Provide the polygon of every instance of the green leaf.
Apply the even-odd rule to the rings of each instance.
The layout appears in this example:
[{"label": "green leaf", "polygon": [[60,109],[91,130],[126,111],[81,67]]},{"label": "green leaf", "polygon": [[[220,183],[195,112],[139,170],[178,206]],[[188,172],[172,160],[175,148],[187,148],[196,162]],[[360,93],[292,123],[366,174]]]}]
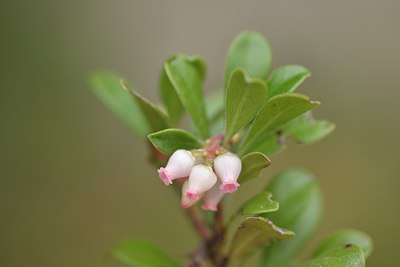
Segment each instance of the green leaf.
[{"label": "green leaf", "polygon": [[205,107],[206,105],[206,111],[210,126],[211,134],[215,135],[223,131],[224,129],[224,90],[218,90],[213,92],[206,96]]},{"label": "green leaf", "polygon": [[116,74],[105,71],[94,72],[90,77],[90,84],[93,91],[98,98],[117,116],[135,133],[141,137],[144,137],[151,131],[145,117],[137,103],[135,102],[130,93],[123,88],[121,84],[123,78]]},{"label": "green leaf", "polygon": [[237,68],[242,68],[246,70],[250,77],[254,77],[262,79],[266,79],[270,70],[272,62],[272,58],[271,49],[266,39],[259,33],[246,31],[239,34],[232,42],[228,51],[224,85],[227,89],[227,85],[233,71]]},{"label": "green leaf", "polygon": [[203,139],[209,138],[209,129],[208,122],[204,105],[204,101],[202,87],[202,80],[204,76],[204,65],[199,58],[192,58],[185,55],[177,55],[167,61],[164,65],[165,71],[171,83],[174,87],[183,105],[190,115],[197,130]]},{"label": "green leaf", "polygon": [[284,140],[285,136],[279,131],[271,134],[270,134],[251,147],[249,150],[252,151],[257,151],[262,153],[268,156],[271,156],[276,154],[280,152],[286,148],[285,142]]},{"label": "green leaf", "polygon": [[248,149],[263,138],[292,119],[314,108],[320,104],[320,102],[310,101],[309,98],[303,95],[291,93],[291,94],[278,95],[268,100],[266,104],[260,111],[256,117],[244,142],[240,150],[240,154],[246,152],[250,152]]},{"label": "green leaf", "polygon": [[160,151],[166,154],[171,154],[179,149],[184,149],[188,150],[200,148],[202,146],[202,142],[195,137],[191,134],[183,130],[179,129],[167,129],[155,133],[149,134],[148,138],[155,147]]},{"label": "green leaf", "polygon": [[373,243],[371,238],[365,233],[358,230],[350,229],[346,229],[334,233],[329,236],[323,240],[313,254],[313,258],[318,257],[327,251],[334,248],[341,246],[345,246],[349,244],[355,245],[359,247],[363,250],[366,259],[370,255],[373,249]]},{"label": "green leaf", "polygon": [[315,142],[323,138],[332,132],[335,128],[335,124],[324,120],[315,120],[310,112],[296,118],[289,122],[283,127],[283,131],[288,134],[294,137],[297,141],[301,143],[308,144]]},{"label": "green leaf", "polygon": [[268,97],[270,98],[276,95],[292,92],[308,77],[312,74],[305,68],[301,66],[297,65],[288,65],[280,68],[273,72],[268,82]]},{"label": "green leaf", "polygon": [[365,261],[363,252],[361,248],[357,246],[353,245],[345,245],[343,246],[339,246],[335,248],[330,249],[326,251],[318,257],[310,261],[303,265],[303,267],[365,267]]},{"label": "green leaf", "polygon": [[159,131],[168,128],[168,120],[167,115],[154,104],[139,94],[135,91],[132,90],[133,97],[134,97],[146,118],[153,132],[154,131]]},{"label": "green leaf", "polygon": [[276,211],[279,209],[279,203],[276,201],[272,200],[272,193],[265,191],[255,196],[246,202],[241,208],[240,213],[245,216],[263,214],[271,212]]},{"label": "green leaf", "polygon": [[184,112],[184,108],[176,92],[167,75],[166,74],[164,67],[161,73],[160,83],[159,81],[160,93],[161,99],[165,106],[169,116],[169,121],[171,125],[177,125],[182,117],[182,116]]},{"label": "green leaf", "polygon": [[227,86],[226,95],[226,107],[225,116],[226,120],[225,131],[225,141],[229,141],[233,135],[250,121],[265,102],[267,93],[266,84],[263,80],[250,78],[248,76],[243,69],[236,69],[232,74]]},{"label": "green leaf", "polygon": [[119,261],[129,266],[136,267],[176,267],[181,266],[171,258],[167,254],[151,244],[147,242],[143,241],[129,241],[120,245],[112,252],[112,256]]},{"label": "green leaf", "polygon": [[282,243],[274,243],[268,249],[264,251],[263,262],[264,267],[287,267],[293,258],[311,237],[320,219],[322,212],[321,194],[318,185],[311,174],[305,171],[297,169],[290,169],[279,174],[272,179],[271,183],[267,186],[266,190],[272,192],[275,200],[279,202],[280,206],[279,212],[269,214],[268,217],[276,224],[292,230],[297,233],[296,237]]},{"label": "green leaf", "polygon": [[258,177],[262,169],[267,167],[270,166],[271,162],[265,155],[259,152],[254,152],[246,155],[241,158],[242,164],[242,170],[238,180],[239,183],[247,182],[248,181]]},{"label": "green leaf", "polygon": [[232,262],[238,258],[247,256],[258,248],[262,246],[266,246],[270,244],[274,240],[285,240],[290,238],[296,235],[291,231],[280,228],[276,226],[269,220],[265,218],[259,217],[248,217],[243,219],[239,227],[234,236],[230,250],[229,256]]}]

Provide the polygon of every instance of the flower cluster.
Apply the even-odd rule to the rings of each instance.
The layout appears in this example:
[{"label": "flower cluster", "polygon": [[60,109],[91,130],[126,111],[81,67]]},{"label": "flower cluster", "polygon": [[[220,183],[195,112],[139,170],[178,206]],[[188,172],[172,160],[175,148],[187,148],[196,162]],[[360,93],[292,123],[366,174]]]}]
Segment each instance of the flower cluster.
[{"label": "flower cluster", "polygon": [[161,180],[167,185],[172,184],[173,180],[179,179],[183,180],[181,205],[185,208],[189,208],[203,198],[202,209],[216,211],[218,204],[223,198],[226,193],[232,193],[236,191],[240,185],[237,181],[241,171],[242,166],[240,158],[236,155],[230,152],[226,152],[210,158],[209,154],[198,153],[180,149],[171,155],[165,168],[161,167],[158,171]]}]

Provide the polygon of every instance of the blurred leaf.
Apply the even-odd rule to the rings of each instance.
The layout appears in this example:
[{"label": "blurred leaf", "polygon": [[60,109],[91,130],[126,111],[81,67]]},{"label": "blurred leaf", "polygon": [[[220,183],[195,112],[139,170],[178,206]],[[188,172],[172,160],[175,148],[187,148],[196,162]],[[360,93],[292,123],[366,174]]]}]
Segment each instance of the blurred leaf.
[{"label": "blurred leaf", "polygon": [[209,137],[209,128],[204,103],[202,87],[202,80],[204,76],[204,69],[205,69],[203,61],[198,58],[189,57],[185,55],[177,55],[166,62],[164,66],[167,75],[171,83],[174,87],[183,105],[186,109],[191,117],[197,130],[200,133],[201,137],[205,139]]},{"label": "blurred leaf", "polygon": [[286,148],[286,146],[284,140],[284,135],[279,132],[272,132],[274,133],[270,134],[251,147],[249,150],[252,151],[257,151],[262,153],[268,156],[271,156],[276,154],[280,152]]},{"label": "blurred leaf", "polygon": [[279,203],[276,201],[272,200],[272,193],[265,191],[255,196],[246,202],[241,208],[241,215],[247,216],[251,215],[255,215],[277,211],[279,208]]},{"label": "blurred leaf", "polygon": [[250,77],[265,79],[267,78],[272,62],[271,48],[265,38],[260,33],[247,31],[239,34],[232,42],[228,50],[224,87],[227,88],[227,85],[233,71],[237,68],[242,68],[246,70]]},{"label": "blurred leaf", "polygon": [[241,158],[242,164],[242,170],[238,179],[238,182],[241,183],[246,182],[253,179],[258,177],[260,173],[261,169],[265,168],[269,166],[270,166],[271,162],[265,155],[259,152],[254,152],[246,155]]},{"label": "blurred leaf", "polygon": [[355,245],[346,245],[344,246],[339,246],[335,248],[331,248],[320,255],[316,258],[310,261],[303,265],[303,267],[365,267],[365,261],[362,249]]},{"label": "blurred leaf", "polygon": [[366,259],[370,255],[373,249],[373,244],[371,238],[365,233],[358,230],[350,229],[345,229],[347,230],[342,230],[332,234],[323,240],[313,254],[313,258],[318,257],[327,251],[335,248],[340,246],[344,246],[350,244],[360,247],[363,251]]},{"label": "blurred leaf", "polygon": [[320,219],[322,211],[321,195],[318,185],[311,174],[305,171],[297,169],[290,169],[279,174],[272,179],[271,183],[267,186],[266,190],[272,192],[275,200],[279,202],[280,207],[279,212],[269,214],[268,217],[276,224],[282,227],[290,229],[296,232],[296,237],[282,243],[274,243],[269,248],[264,251],[263,262],[264,267],[287,267],[294,257],[310,238],[316,227]]},{"label": "blurred leaf", "polygon": [[311,112],[308,112],[294,119],[289,122],[283,127],[283,131],[288,134],[294,137],[297,141],[301,143],[308,144],[315,142],[323,138],[332,132],[335,128],[335,124],[324,120],[315,120],[312,116]]},{"label": "blurred leaf", "polygon": [[269,99],[264,107],[260,111],[256,117],[245,140],[240,149],[240,153],[249,152],[248,149],[272,132],[283,125],[287,122],[296,117],[314,108],[319,105],[319,102],[311,101],[306,96],[298,94],[291,93],[289,94],[279,95]]},{"label": "blurred leaf", "polygon": [[266,246],[271,243],[272,240],[285,240],[290,238],[296,235],[291,231],[283,229],[276,226],[269,220],[265,218],[259,217],[250,217],[243,219],[241,223],[234,236],[229,254],[231,262],[241,257],[247,256],[258,248],[262,246]]},{"label": "blurred leaf", "polygon": [[122,87],[121,82],[123,78],[116,74],[105,71],[94,72],[90,77],[90,84],[95,95],[116,115],[134,132],[141,137],[144,137],[151,131],[145,117],[139,106],[132,97],[131,94]]},{"label": "blurred leaf", "polygon": [[167,75],[166,74],[164,67],[161,73],[160,83],[159,88],[160,86],[160,95],[163,102],[168,112],[169,117],[169,121],[171,125],[177,125],[179,122],[184,112],[184,108],[176,92]]},{"label": "blurred leaf", "polygon": [[154,133],[148,135],[148,138],[155,147],[160,151],[166,154],[171,154],[179,149],[184,149],[189,150],[193,149],[200,148],[202,145],[201,141],[191,134],[183,130],[179,129],[167,129]]},{"label": "blurred leaf", "polygon": [[249,78],[243,69],[236,69],[232,74],[227,86],[226,95],[226,110],[225,115],[226,119],[225,132],[225,141],[229,141],[231,137],[251,120],[262,106],[266,100],[267,91],[266,88],[266,83],[260,79]]},{"label": "blurred leaf", "polygon": [[206,111],[210,126],[211,134],[215,135],[223,131],[224,129],[224,90],[218,90],[213,92],[206,96],[205,104],[206,108]]},{"label": "blurred leaf", "polygon": [[270,98],[276,95],[293,92],[305,79],[312,74],[305,68],[301,66],[297,65],[288,65],[280,68],[273,72],[268,82],[268,97]]},{"label": "blurred leaf", "polygon": [[171,258],[167,254],[151,244],[147,242],[143,241],[129,241],[124,243],[119,246],[113,251],[112,256],[119,261],[129,266],[136,267],[176,267],[181,266]]},{"label": "blurred leaf", "polygon": [[168,128],[168,122],[167,115],[162,111],[154,104],[136,92],[132,90],[133,97],[135,98],[147,120],[153,132],[154,131],[159,131]]}]

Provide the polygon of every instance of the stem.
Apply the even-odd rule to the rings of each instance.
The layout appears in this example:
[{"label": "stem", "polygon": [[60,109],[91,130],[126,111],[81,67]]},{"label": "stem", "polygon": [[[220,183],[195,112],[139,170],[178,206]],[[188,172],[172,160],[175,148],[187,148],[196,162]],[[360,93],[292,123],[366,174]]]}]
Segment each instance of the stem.
[{"label": "stem", "polygon": [[194,207],[192,208],[186,209],[186,213],[189,219],[196,230],[200,236],[203,240],[207,240],[209,236],[209,230],[208,228],[196,211]]}]

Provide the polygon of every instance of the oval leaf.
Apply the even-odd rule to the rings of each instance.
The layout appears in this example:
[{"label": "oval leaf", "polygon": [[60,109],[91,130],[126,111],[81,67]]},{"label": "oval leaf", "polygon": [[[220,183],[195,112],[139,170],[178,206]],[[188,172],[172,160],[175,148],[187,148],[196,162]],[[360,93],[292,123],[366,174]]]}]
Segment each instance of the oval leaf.
[{"label": "oval leaf", "polygon": [[294,257],[310,238],[314,231],[320,219],[322,211],[321,196],[318,185],[311,174],[305,171],[296,169],[292,169],[283,172],[274,177],[269,185],[266,189],[274,194],[274,199],[279,202],[280,206],[279,212],[269,214],[268,217],[275,223],[281,226],[292,230],[297,233],[296,237],[283,243],[274,243],[268,249],[264,251],[263,262],[263,267],[279,267],[288,266]]},{"label": "oval leaf", "polygon": [[265,191],[255,196],[246,202],[242,207],[240,213],[245,216],[251,215],[255,215],[272,212],[278,210],[279,208],[279,203],[276,201],[272,200],[272,193]]},{"label": "oval leaf", "polygon": [[191,58],[185,55],[178,55],[168,60],[164,65],[165,71],[171,83],[175,89],[183,105],[190,115],[197,130],[200,133],[201,137],[205,139],[209,137],[209,129],[208,122],[204,105],[204,100],[202,88],[202,81],[204,74],[204,70],[201,70],[201,61],[197,58]]},{"label": "oval leaf", "polygon": [[271,162],[268,157],[267,157],[263,154],[259,152],[254,152],[246,155],[241,158],[242,164],[242,170],[238,179],[238,182],[242,183],[253,179],[258,177],[262,169],[267,167],[271,165]]},{"label": "oval leaf", "polygon": [[270,98],[276,95],[292,92],[308,77],[312,74],[305,68],[301,66],[297,65],[287,65],[289,66],[284,66],[274,71],[270,78],[268,82],[268,97]]},{"label": "oval leaf", "polygon": [[310,261],[303,265],[303,267],[365,267],[365,261],[362,249],[357,246],[353,245],[346,245],[344,246],[339,246],[326,251],[318,257]]},{"label": "oval leaf", "polygon": [[165,70],[163,67],[161,74],[160,82],[159,83],[160,91],[160,95],[161,99],[165,106],[169,116],[169,121],[172,126],[177,125],[182,117],[182,116],[184,112],[184,108],[176,92],[167,75],[166,74]]},{"label": "oval leaf", "polygon": [[293,136],[296,140],[301,143],[308,144],[315,142],[323,138],[331,133],[335,128],[335,124],[324,120],[315,120],[310,111],[294,119],[289,122],[283,127],[283,131],[289,135]]},{"label": "oval leaf", "polygon": [[313,258],[318,257],[326,251],[339,246],[344,246],[350,244],[360,247],[363,251],[366,259],[370,255],[373,249],[373,245],[372,240],[367,234],[358,230],[350,229],[345,229],[347,230],[342,230],[332,234],[323,240],[313,254]]},{"label": "oval leaf", "polygon": [[286,148],[285,139],[285,137],[280,130],[267,136],[251,147],[249,150],[254,151],[258,151],[268,156],[271,156],[276,154],[280,152]]},{"label": "oval leaf", "polygon": [[123,78],[116,74],[105,71],[93,73],[90,77],[90,83],[93,91],[98,98],[116,115],[134,132],[141,137],[144,137],[151,131],[145,117],[137,103],[133,99],[129,92],[122,87],[121,82]]},{"label": "oval leaf", "polygon": [[276,129],[292,119],[314,108],[319,105],[320,102],[310,101],[309,98],[303,95],[291,93],[291,94],[278,95],[268,100],[266,104],[260,111],[256,117],[244,142],[240,150],[240,155],[248,151],[256,143]]},{"label": "oval leaf", "polygon": [[132,91],[133,96],[141,109],[147,120],[153,132],[154,131],[159,131],[168,128],[168,122],[167,115],[162,111],[154,104],[136,92]]},{"label": "oval leaf", "polygon": [[271,49],[267,41],[260,33],[254,32],[242,32],[233,40],[229,48],[225,73],[225,80],[224,84],[226,89],[232,73],[236,68],[244,68],[250,76],[262,79],[266,79],[270,70],[272,62],[272,58]]},{"label": "oval leaf", "polygon": [[120,245],[112,252],[112,256],[119,261],[129,266],[136,267],[176,267],[181,266],[169,257],[170,256],[156,247],[149,243],[144,241],[130,241],[124,243]]},{"label": "oval leaf", "polygon": [[232,75],[227,86],[226,94],[225,123],[225,141],[229,141],[233,135],[250,121],[265,102],[267,93],[266,88],[266,83],[262,80],[249,78],[243,69],[236,69],[232,74]]},{"label": "oval leaf", "polygon": [[163,153],[167,154],[171,154],[179,149],[184,149],[188,150],[200,148],[202,146],[202,142],[195,137],[191,134],[183,130],[179,129],[167,129],[155,133],[149,134],[148,138],[151,142],[157,149]]},{"label": "oval leaf", "polygon": [[259,217],[249,217],[244,219],[243,219],[239,227],[234,236],[230,250],[229,256],[231,261],[241,257],[247,256],[261,246],[266,246],[270,244],[274,240],[285,240],[290,238],[296,235],[291,231],[280,228],[276,226],[269,220],[265,218]]}]

